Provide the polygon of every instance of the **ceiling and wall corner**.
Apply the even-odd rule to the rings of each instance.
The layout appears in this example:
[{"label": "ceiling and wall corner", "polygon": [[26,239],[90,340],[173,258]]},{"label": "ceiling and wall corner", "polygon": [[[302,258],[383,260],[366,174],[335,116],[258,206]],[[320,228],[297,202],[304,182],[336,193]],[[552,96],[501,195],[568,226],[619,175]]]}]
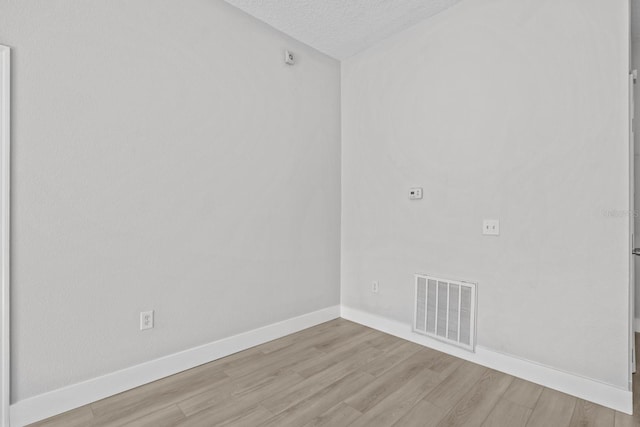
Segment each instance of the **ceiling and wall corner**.
[{"label": "ceiling and wall corner", "polygon": [[236,7],[316,49],[337,59],[344,59],[370,47],[380,41],[446,9],[461,0],[353,0],[349,1],[337,0],[224,0]]}]

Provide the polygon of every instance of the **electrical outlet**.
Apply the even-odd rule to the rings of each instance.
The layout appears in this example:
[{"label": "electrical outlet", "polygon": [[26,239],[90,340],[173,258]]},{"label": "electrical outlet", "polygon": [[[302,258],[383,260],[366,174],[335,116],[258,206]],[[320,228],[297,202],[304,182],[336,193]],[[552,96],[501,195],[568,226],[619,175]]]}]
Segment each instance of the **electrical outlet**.
[{"label": "electrical outlet", "polygon": [[421,188],[411,188],[409,192],[409,199],[412,200],[419,200],[423,198],[423,189]]},{"label": "electrical outlet", "polygon": [[373,293],[379,293],[379,283],[378,281],[374,281],[372,282],[371,291]]},{"label": "electrical outlet", "polygon": [[484,220],[483,223],[483,235],[499,236],[500,234],[500,227],[499,220]]},{"label": "electrical outlet", "polygon": [[151,311],[147,311],[143,312],[140,313],[140,330],[144,330],[151,329],[154,327],[154,312],[152,309]]}]

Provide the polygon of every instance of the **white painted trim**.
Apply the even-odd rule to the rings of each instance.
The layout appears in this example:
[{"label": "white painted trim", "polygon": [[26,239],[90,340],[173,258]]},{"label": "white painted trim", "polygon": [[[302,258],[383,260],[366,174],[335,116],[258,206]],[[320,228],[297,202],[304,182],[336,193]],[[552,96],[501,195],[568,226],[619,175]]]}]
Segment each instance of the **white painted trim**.
[{"label": "white painted trim", "polygon": [[632,414],[633,404],[633,397],[631,391],[623,389],[591,379],[559,370],[530,361],[478,346],[475,353],[464,350],[425,336],[413,333],[410,324],[401,322],[347,307],[341,306],[341,314],[343,318],[445,353],[545,386],[628,414]]},{"label": "white painted trim", "polygon": [[640,333],[640,318],[635,318],[634,321],[634,330],[636,333]]},{"label": "white painted trim", "polygon": [[213,342],[99,377],[20,401],[11,406],[11,427],[20,427],[64,412],[177,373],[255,346],[328,321],[340,317],[340,306],[333,306]]},{"label": "white painted trim", "polygon": [[1,202],[0,250],[1,254],[0,300],[2,314],[0,320],[0,426],[9,427],[10,381],[10,51],[9,47],[0,45],[0,160],[1,180],[0,184]]}]

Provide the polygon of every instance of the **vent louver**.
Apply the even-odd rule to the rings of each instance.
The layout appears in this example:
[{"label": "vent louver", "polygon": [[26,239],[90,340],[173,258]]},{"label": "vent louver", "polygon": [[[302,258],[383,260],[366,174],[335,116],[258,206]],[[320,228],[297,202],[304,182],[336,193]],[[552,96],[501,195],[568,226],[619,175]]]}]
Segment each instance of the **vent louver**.
[{"label": "vent louver", "polygon": [[415,275],[416,294],[415,311],[413,327],[414,332],[435,338],[471,351],[475,350],[475,322],[476,300],[476,284],[439,278],[423,275]]}]

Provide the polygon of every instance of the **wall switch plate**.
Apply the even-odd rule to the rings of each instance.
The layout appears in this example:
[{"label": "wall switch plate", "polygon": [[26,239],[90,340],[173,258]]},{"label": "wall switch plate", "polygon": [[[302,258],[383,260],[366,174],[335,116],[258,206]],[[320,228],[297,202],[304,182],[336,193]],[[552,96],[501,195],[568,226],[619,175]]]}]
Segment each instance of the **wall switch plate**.
[{"label": "wall switch plate", "polygon": [[154,327],[154,312],[152,309],[151,311],[147,311],[143,312],[140,313],[140,330],[144,330],[151,329]]},{"label": "wall switch plate", "polygon": [[412,200],[418,200],[423,198],[423,189],[421,188],[411,188],[409,192],[409,199]]},{"label": "wall switch plate", "polygon": [[500,229],[499,220],[484,220],[483,223],[483,235],[498,236],[500,235]]},{"label": "wall switch plate", "polygon": [[379,293],[379,283],[378,281],[374,281],[372,282],[371,291],[373,293]]}]

